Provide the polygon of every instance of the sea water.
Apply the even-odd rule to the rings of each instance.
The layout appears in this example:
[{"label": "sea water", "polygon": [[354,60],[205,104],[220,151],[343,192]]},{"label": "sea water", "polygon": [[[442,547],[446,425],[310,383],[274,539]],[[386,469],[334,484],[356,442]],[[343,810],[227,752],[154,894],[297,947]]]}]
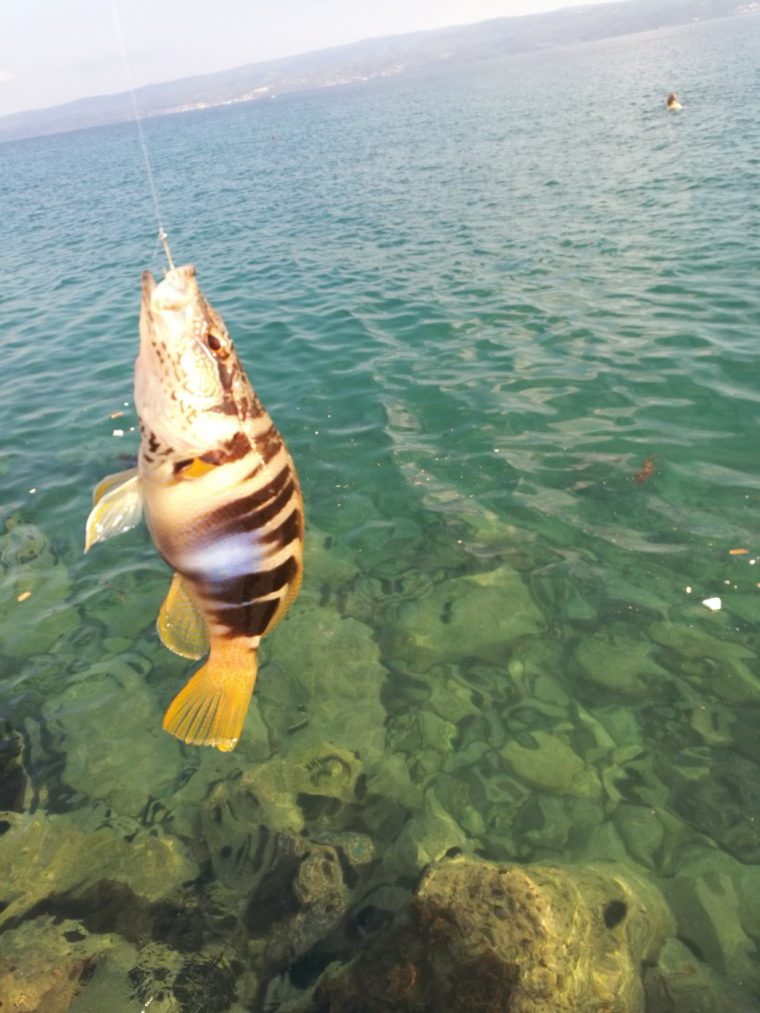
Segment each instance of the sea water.
[{"label": "sea water", "polygon": [[[4,733],[5,864],[4,928],[54,976],[62,919],[97,968],[75,1009],[241,1009],[307,988],[331,959],[345,960],[402,912],[422,868],[454,849],[499,862],[578,863],[615,860],[652,879],[667,895],[683,946],[715,985],[760,998],[760,734],[760,369],[758,363],[760,248],[760,34],[756,17],[747,17],[148,120],[144,130],[175,261],[195,263],[203,292],[224,317],[256,391],[286,439],[302,479],[308,525],[305,587],[291,615],[263,646],[258,684],[240,747],[230,755],[183,746],[161,731],[161,714],[194,667],[160,646],[153,623],[170,578],[142,527],[82,554],[91,489],[103,475],[128,467],[139,443],[131,385],[142,269],[163,270],[154,211],[134,123],[0,146],[2,233],[0,704]],[[272,900],[309,848],[330,849],[352,873],[309,898],[311,920]],[[665,111],[671,89],[686,108]]]}]

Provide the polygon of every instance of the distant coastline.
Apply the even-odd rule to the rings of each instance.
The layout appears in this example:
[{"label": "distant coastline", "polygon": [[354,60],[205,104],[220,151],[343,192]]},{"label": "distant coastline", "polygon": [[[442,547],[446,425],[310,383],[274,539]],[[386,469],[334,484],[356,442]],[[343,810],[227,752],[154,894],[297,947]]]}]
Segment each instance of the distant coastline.
[{"label": "distant coastline", "polygon": [[[510,54],[559,47],[688,24],[760,13],[760,0],[705,0],[697,5],[691,0],[625,0],[615,3],[558,10],[542,14],[500,18],[474,24],[360,41],[352,44],[266,62],[249,64],[221,72],[144,86],[135,91],[141,115],[151,117],[274,98],[280,95],[364,82],[378,78],[399,76],[441,66],[470,64]],[[43,136],[127,121],[133,118],[131,97],[125,92],[79,99],[59,106],[14,113],[0,118],[0,142]]]}]

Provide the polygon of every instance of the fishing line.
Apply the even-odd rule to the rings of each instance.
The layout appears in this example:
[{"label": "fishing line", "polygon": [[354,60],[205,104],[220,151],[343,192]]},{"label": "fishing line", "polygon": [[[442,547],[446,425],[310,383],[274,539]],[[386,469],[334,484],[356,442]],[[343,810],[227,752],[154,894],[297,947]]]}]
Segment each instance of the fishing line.
[{"label": "fishing line", "polygon": [[168,237],[163,225],[157,188],[139,110],[124,41],[123,34],[115,0],[111,0],[110,4],[128,84],[134,116],[139,138],[158,225],[158,239],[163,248],[170,268],[174,270],[175,266],[168,241]]}]

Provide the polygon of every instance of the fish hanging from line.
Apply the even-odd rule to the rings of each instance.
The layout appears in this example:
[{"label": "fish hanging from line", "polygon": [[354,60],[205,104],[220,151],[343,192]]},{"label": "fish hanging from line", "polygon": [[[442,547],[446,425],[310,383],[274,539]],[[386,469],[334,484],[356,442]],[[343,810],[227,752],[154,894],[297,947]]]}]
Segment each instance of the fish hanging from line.
[{"label": "fish hanging from line", "polygon": [[156,623],[163,644],[184,658],[199,659],[210,649],[209,657],[170,704],[163,721],[164,729],[187,743],[234,750],[240,736],[257,675],[256,653],[261,638],[278,624],[298,594],[302,576],[304,523],[302,494],[294,465],[283,440],[252,389],[222,319],[202,296],[193,265],[171,268],[158,286],[149,271],[143,274],[139,353],[135,367],[135,403],[140,423],[141,441],[137,467],[107,477],[95,488],[84,549],[135,526],[143,513],[156,548],[175,573]]}]

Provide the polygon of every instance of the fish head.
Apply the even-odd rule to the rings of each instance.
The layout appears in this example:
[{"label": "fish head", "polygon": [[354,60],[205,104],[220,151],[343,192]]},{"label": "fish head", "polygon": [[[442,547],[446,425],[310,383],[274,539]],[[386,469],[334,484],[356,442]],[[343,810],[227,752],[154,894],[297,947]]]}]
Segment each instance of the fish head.
[{"label": "fish head", "polygon": [[135,368],[135,404],[140,420],[144,443],[149,440],[152,450],[148,457],[162,462],[197,456],[217,450],[234,439],[240,428],[241,417],[253,395],[222,318],[206,301],[199,287],[194,266],[186,265],[169,270],[163,280],[157,284],[150,272],[143,273],[140,324],[140,349]]}]

